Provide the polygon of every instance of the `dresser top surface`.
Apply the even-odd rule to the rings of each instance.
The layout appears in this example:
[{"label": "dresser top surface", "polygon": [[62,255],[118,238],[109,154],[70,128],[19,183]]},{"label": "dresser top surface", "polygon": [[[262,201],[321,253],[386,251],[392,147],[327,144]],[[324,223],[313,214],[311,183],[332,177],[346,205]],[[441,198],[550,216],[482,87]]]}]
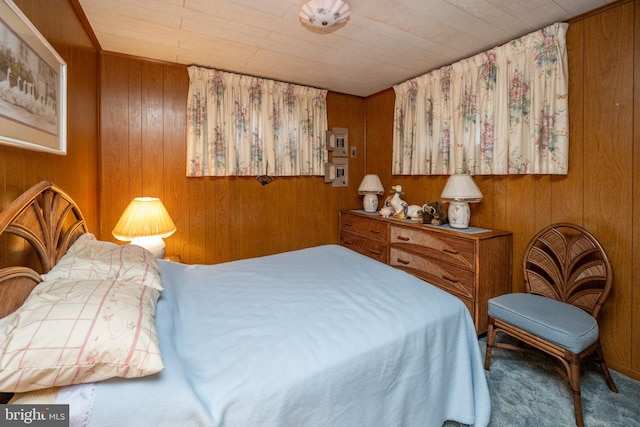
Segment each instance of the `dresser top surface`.
[{"label": "dresser top surface", "polygon": [[446,224],[439,226],[422,223],[418,221],[407,219],[400,219],[393,217],[383,217],[378,212],[372,213],[368,213],[363,210],[345,210],[340,213],[350,214],[364,218],[387,222],[392,225],[415,228],[415,229],[426,230],[463,237],[470,239],[477,239],[479,240],[501,236],[510,235],[513,233],[503,230],[494,230],[475,227],[471,227],[464,229],[458,229]]}]

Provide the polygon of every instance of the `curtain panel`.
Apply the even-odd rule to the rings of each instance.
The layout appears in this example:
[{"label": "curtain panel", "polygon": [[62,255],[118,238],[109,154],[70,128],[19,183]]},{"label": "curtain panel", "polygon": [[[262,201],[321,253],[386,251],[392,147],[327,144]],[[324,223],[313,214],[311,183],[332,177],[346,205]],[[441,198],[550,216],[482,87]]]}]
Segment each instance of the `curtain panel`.
[{"label": "curtain panel", "polygon": [[188,71],[190,81],[187,108],[187,176],[252,176],[266,174],[280,176],[307,175],[324,175],[324,164],[327,160],[325,141],[327,128],[326,91],[314,88],[194,66],[189,66]]},{"label": "curtain panel", "polygon": [[569,24],[557,23],[490,50],[394,86],[396,96],[394,115],[393,154],[393,175],[446,175],[458,172],[487,175],[526,174],[568,174],[569,131],[568,114],[568,69],[566,49],[566,32]]}]

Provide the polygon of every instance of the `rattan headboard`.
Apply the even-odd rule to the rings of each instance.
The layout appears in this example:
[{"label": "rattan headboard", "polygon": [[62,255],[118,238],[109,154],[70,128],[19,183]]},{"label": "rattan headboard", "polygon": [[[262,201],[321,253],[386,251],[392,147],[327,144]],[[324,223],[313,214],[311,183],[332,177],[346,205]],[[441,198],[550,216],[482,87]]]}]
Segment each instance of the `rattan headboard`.
[{"label": "rattan headboard", "polygon": [[32,187],[17,198],[0,214],[0,244],[6,252],[6,265],[0,268],[0,318],[16,310],[24,301],[31,291],[41,280],[40,274],[48,272],[66,252],[71,245],[79,236],[88,231],[80,209],[65,192],[50,182],[42,181]]}]

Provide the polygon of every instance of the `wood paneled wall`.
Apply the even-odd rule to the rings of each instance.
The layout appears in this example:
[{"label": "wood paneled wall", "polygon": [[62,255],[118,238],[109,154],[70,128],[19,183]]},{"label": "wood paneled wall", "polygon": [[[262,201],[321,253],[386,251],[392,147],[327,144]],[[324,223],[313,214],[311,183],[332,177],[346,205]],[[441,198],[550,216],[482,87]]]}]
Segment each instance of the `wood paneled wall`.
[{"label": "wood paneled wall", "polygon": [[[68,0],[14,0],[17,5],[67,63],[67,155],[61,156],[0,145],[0,210],[32,185],[42,180],[49,180],[60,186],[79,204],[91,229],[96,229],[98,224],[98,112],[98,54],[85,30],[74,8]],[[6,265],[13,262],[10,253],[2,247],[0,251],[0,265]]]},{"label": "wood paneled wall", "polygon": [[[475,176],[476,181],[484,195],[481,203],[472,205],[471,225],[508,230],[514,233],[513,291],[524,291],[521,262],[525,247],[533,234],[543,227],[554,222],[569,221],[582,225],[594,233],[606,249],[614,267],[615,283],[613,293],[600,316],[604,350],[610,367],[640,380],[640,173],[640,132],[633,122],[640,123],[640,84],[640,65],[634,69],[634,59],[640,63],[640,0],[618,3],[613,6],[571,21],[567,37],[570,79],[570,149],[569,172],[568,176]],[[394,93],[391,89],[367,98],[367,150],[366,173],[378,173],[386,189],[395,184],[402,184],[408,203],[421,204],[428,200],[438,200],[447,177],[404,177],[391,175]]]},{"label": "wood paneled wall", "polygon": [[[348,188],[336,188],[324,183],[323,177],[276,177],[272,183],[263,186],[253,177],[186,177],[186,108],[188,76],[186,67],[151,62],[114,54],[103,54],[101,62],[101,218],[100,237],[113,240],[111,231],[123,210],[134,196],[160,196],[176,224],[177,232],[166,240],[167,254],[178,255],[187,263],[214,263],[264,255],[316,245],[337,242],[338,210],[356,207],[360,201],[355,190],[364,173],[364,158],[362,154],[350,161],[350,177],[353,184]],[[357,153],[364,153],[364,98],[328,93],[329,127],[345,127],[349,129],[349,144],[357,147]]]},{"label": "wood paneled wall", "polygon": [[[143,194],[161,196],[178,227],[178,232],[166,240],[169,254],[178,254],[189,263],[213,263],[285,251],[320,244],[337,242],[337,211],[362,206],[356,189],[364,173],[378,173],[387,189],[393,184],[403,184],[409,203],[437,200],[447,177],[391,177],[391,160],[394,94],[391,89],[365,99],[333,93],[328,95],[329,127],[349,127],[349,144],[357,147],[359,157],[350,160],[350,188],[333,188],[320,178],[279,178],[265,187],[252,178],[185,178],[185,105],[188,82],[186,68],[110,54],[98,54],[73,8],[73,0],[15,0],[18,5],[68,63],[68,156],[60,156],[0,146],[0,209],[35,182],[47,178],[68,191],[81,207],[92,230],[102,239],[112,239],[111,230],[130,198]],[[640,0],[629,0],[572,21],[568,35],[570,70],[571,143],[570,168],[568,176],[476,177],[485,199],[472,207],[472,225],[510,230],[514,233],[513,291],[522,290],[520,261],[525,245],[535,231],[552,222],[571,221],[586,226],[601,240],[612,260],[616,274],[614,293],[601,315],[603,342],[610,366],[640,380],[640,289],[640,236],[640,125],[640,85],[640,55]],[[3,249],[0,262],[6,262],[9,255]],[[101,122],[98,135],[98,102]]]}]

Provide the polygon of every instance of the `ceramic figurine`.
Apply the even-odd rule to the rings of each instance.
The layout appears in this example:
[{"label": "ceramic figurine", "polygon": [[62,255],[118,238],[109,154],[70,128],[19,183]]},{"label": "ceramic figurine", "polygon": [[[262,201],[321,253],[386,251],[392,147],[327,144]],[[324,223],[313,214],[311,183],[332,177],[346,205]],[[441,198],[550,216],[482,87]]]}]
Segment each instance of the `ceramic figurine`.
[{"label": "ceramic figurine", "polygon": [[388,217],[393,213],[391,208],[389,206],[385,206],[380,209],[380,215],[384,217]]}]

